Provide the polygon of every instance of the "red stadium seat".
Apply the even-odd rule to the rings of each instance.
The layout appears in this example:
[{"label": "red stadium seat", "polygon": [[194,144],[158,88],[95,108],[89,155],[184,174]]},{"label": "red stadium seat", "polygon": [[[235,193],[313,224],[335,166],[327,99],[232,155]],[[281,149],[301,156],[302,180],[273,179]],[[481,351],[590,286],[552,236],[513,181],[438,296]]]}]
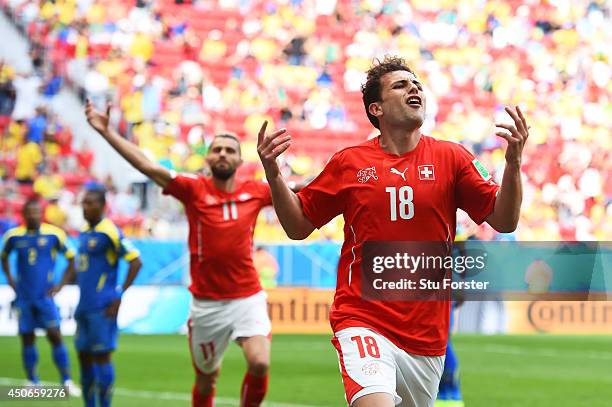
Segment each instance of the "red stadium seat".
[{"label": "red stadium seat", "polygon": [[81,188],[84,183],[91,177],[86,174],[66,173],[60,174],[64,180],[65,187],[69,190],[74,192]]},{"label": "red stadium seat", "polygon": [[11,200],[7,203],[11,206],[12,213],[21,213],[25,200],[24,198],[17,198],[13,200]]},{"label": "red stadium seat", "polygon": [[30,184],[19,183],[18,186],[18,194],[22,197],[26,198],[26,199],[33,196],[34,194],[33,186],[34,185]]}]

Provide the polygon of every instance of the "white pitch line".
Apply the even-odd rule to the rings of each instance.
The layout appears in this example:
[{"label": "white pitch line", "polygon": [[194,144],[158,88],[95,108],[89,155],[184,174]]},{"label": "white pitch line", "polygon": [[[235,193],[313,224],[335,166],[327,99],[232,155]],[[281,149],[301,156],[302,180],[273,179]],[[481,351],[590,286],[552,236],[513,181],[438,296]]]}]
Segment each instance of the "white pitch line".
[{"label": "white pitch line", "polygon": [[[186,401],[191,401],[191,395],[186,393],[172,392],[164,392],[141,390],[137,390],[117,387],[112,391],[115,395],[127,397],[147,399],[154,399]],[[224,406],[239,406],[239,400],[237,399],[215,397],[215,405]],[[299,404],[270,402],[264,402],[262,406],[267,407],[318,407],[316,406]],[[0,385],[24,385],[28,382],[22,379],[6,377],[0,377]],[[56,382],[41,381],[41,385],[49,385],[58,386]]]},{"label": "white pitch line", "polygon": [[557,358],[576,358],[583,359],[606,360],[612,360],[612,353],[608,352],[592,351],[577,352],[575,351],[561,352],[557,349],[545,348],[535,348],[527,350],[521,347],[504,345],[487,345],[483,346],[463,345],[458,345],[457,348],[464,351],[482,353],[493,353],[513,355],[538,356]]}]

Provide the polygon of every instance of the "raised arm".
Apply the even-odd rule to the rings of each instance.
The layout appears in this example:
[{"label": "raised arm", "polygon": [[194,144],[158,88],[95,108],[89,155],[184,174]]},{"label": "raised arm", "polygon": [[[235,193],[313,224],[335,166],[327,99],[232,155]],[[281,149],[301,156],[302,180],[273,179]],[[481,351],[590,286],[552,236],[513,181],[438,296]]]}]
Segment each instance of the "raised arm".
[{"label": "raised arm", "polygon": [[514,121],[514,126],[503,124],[496,124],[496,126],[507,130],[511,133],[509,134],[503,131],[496,132],[496,135],[505,139],[508,143],[505,155],[506,163],[501,186],[496,199],[493,212],[486,219],[487,223],[493,227],[498,232],[506,233],[514,231],[518,224],[522,199],[522,184],[520,168],[521,164],[523,147],[529,135],[528,131],[529,127],[518,105],[515,112],[507,106],[505,110],[511,116]]},{"label": "raised arm", "polygon": [[289,148],[291,139],[290,135],[285,135],[286,129],[279,130],[269,135],[265,134],[267,126],[267,121],[265,121],[260,130],[258,136],[258,153],[264,168],[267,180],[271,190],[273,204],[278,218],[288,237],[294,240],[302,240],[309,236],[315,228],[308,218],[304,214],[300,200],[296,194],[290,188],[280,172],[276,158]]},{"label": "raised arm", "polygon": [[122,137],[115,131],[109,127],[109,118],[111,105],[108,103],[106,112],[102,113],[94,109],[90,101],[87,101],[85,112],[89,123],[113,148],[135,168],[153,181],[162,188],[165,188],[171,179],[170,171],[164,167],[156,163],[150,161],[140,149],[134,144]]}]

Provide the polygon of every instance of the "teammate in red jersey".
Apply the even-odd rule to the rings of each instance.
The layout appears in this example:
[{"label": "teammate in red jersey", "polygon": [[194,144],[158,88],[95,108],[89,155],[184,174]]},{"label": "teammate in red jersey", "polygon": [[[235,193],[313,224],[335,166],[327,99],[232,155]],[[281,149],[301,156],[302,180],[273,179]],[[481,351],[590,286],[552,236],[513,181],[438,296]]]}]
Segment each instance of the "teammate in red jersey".
[{"label": "teammate in red jersey", "polygon": [[501,187],[495,184],[484,167],[461,145],[424,136],[420,131],[425,115],[425,94],[416,76],[401,58],[388,57],[372,66],[362,89],[364,105],[369,119],[381,135],[359,145],[341,150],[334,155],[317,178],[297,194],[290,190],[280,174],[276,158],[290,146],[291,140],[284,128],[266,136],[266,122],[261,128],[258,140],[258,152],[264,166],[278,217],[288,236],[293,239],[302,239],[341,213],[345,218],[344,239],[338,268],[337,287],[330,318],[334,336],[332,342],[338,352],[347,401],[353,407],[384,407],[398,405],[416,407],[433,406],[442,372],[448,332],[450,305],[448,301],[369,301],[362,297],[361,264],[363,243],[375,241],[454,241],[457,208],[464,209],[477,224],[485,221],[500,232],[512,232],[518,223],[522,194],[520,170],[522,150],[528,135],[528,126],[519,108],[507,110],[515,125],[496,124],[502,129],[495,134],[507,140],[506,165]]},{"label": "teammate in red jersey", "polygon": [[270,339],[271,326],[267,311],[266,293],[262,290],[252,259],[253,233],[257,216],[261,208],[272,203],[268,184],[253,181],[239,182],[235,177],[235,171],[242,162],[239,139],[229,134],[216,135],[211,145],[206,159],[213,177],[177,174],[149,160],[138,147],[122,137],[109,127],[110,106],[105,114],[95,111],[88,101],[86,112],[89,123],[113,148],[137,169],[163,188],[163,193],[172,195],[183,203],[189,223],[190,270],[192,282],[189,288],[194,297],[189,320],[189,342],[196,378],[192,391],[192,406],[197,407],[213,406],[215,387],[222,358],[230,340],[234,340],[242,347],[247,363],[247,371],[242,385],[240,406],[258,407],[262,402],[268,387],[268,371],[270,360]]}]

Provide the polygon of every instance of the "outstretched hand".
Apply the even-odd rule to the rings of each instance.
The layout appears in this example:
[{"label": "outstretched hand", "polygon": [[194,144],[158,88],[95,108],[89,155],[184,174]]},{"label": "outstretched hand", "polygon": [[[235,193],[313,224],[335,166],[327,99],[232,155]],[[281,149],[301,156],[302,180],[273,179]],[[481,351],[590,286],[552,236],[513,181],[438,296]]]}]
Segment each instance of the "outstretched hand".
[{"label": "outstretched hand", "polygon": [[264,121],[259,131],[258,136],[257,150],[268,179],[278,176],[280,172],[276,159],[279,156],[291,146],[291,136],[288,135],[282,136],[287,130],[283,128],[268,135],[265,134],[268,122]]},{"label": "outstretched hand", "polygon": [[108,130],[110,114],[111,105],[109,102],[107,105],[106,112],[104,113],[97,111],[93,106],[90,100],[87,100],[86,105],[85,112],[88,122],[98,133],[103,134]]},{"label": "outstretched hand", "polygon": [[520,164],[521,162],[523,148],[529,136],[529,127],[522,112],[517,105],[515,110],[505,106],[505,111],[511,116],[514,122],[514,125],[498,123],[494,125],[510,132],[510,134],[504,131],[497,131],[495,134],[500,137],[505,139],[508,143],[505,155],[506,162],[510,164]]}]

